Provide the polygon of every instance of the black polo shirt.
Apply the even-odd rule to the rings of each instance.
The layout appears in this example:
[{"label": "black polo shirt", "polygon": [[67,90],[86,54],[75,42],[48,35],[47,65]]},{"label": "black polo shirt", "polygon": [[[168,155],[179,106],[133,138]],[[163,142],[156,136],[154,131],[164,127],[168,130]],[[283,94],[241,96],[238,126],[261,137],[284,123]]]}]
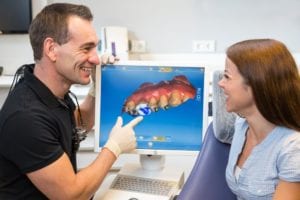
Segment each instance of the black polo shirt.
[{"label": "black polo shirt", "polygon": [[16,85],[14,89],[8,96],[0,112],[0,199],[47,199],[44,195],[36,189],[25,174],[42,168],[56,161],[65,152],[69,157],[76,172],[76,161],[75,152],[72,148],[72,138],[74,126],[74,113],[75,106],[68,93],[63,100],[58,100],[44,84],[33,75],[33,71],[34,65],[26,65],[24,72],[24,76]]}]

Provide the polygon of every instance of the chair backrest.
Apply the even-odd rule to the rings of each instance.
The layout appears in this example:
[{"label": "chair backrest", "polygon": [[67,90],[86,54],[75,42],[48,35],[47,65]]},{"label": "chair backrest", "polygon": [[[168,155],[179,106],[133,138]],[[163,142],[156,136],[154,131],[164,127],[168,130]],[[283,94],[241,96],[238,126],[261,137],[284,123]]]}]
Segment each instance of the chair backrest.
[{"label": "chair backrest", "polygon": [[222,142],[231,144],[234,132],[234,124],[236,116],[237,115],[233,113],[229,113],[226,111],[225,102],[225,96],[223,90],[218,86],[218,82],[222,79],[223,75],[223,71],[214,71],[212,83],[212,92],[213,90],[212,100],[213,120],[214,124],[213,125],[214,133],[217,139]]},{"label": "chair backrest", "polygon": [[225,171],[228,159],[230,144],[220,142],[214,135],[213,124],[211,123],[208,128],[204,139],[202,149],[198,156],[194,166],[192,170],[177,199],[178,200],[196,200],[200,199],[209,200],[233,200],[237,198],[235,196],[228,187],[225,178]]},{"label": "chair backrest", "polygon": [[207,129],[203,142],[202,148],[198,156],[191,172],[180,193],[177,198],[177,200],[196,200],[200,199],[209,200],[235,200],[236,196],[231,191],[226,183],[225,174],[226,167],[228,160],[230,145],[234,130],[235,115],[227,112],[224,105],[225,103],[225,98],[223,93],[218,86],[218,82],[222,76],[222,71],[215,71],[213,77],[213,100],[212,104],[213,108],[213,121]]}]

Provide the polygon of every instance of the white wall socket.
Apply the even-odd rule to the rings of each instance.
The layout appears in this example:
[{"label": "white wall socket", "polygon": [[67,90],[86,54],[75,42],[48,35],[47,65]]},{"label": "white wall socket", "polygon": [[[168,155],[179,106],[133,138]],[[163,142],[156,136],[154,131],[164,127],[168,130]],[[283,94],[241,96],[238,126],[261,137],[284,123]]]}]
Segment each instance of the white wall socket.
[{"label": "white wall socket", "polygon": [[194,40],[193,43],[193,51],[194,53],[209,52],[215,52],[215,40]]},{"label": "white wall socket", "polygon": [[131,40],[131,52],[134,53],[145,53],[146,51],[146,41],[144,40]]}]

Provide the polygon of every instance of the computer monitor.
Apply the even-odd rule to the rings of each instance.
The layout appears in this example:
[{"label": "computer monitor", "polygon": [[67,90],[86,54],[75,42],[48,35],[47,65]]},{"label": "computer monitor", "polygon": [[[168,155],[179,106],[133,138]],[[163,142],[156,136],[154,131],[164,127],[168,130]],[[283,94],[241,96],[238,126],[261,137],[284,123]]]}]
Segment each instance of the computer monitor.
[{"label": "computer monitor", "polygon": [[137,116],[144,115],[144,120],[134,128],[137,139],[137,149],[131,153],[141,154],[141,161],[146,169],[162,168],[164,156],[169,154],[176,155],[188,155],[197,154],[201,148],[203,135],[207,127],[208,115],[208,80],[209,76],[206,68],[201,65],[191,63],[144,61],[129,61],[112,65],[105,65],[97,69],[96,78],[96,105],[95,128],[95,151],[99,151],[105,144],[109,137],[110,132],[115,123],[118,116],[122,116],[124,125]]}]

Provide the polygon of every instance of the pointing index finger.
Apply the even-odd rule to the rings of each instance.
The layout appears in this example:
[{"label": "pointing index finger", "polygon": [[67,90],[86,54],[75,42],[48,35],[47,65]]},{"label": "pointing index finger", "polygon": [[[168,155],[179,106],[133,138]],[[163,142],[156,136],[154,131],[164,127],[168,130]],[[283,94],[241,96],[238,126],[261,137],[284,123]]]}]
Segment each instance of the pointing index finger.
[{"label": "pointing index finger", "polygon": [[141,121],[144,119],[142,118],[144,117],[140,116],[138,117],[137,117],[129,122],[126,126],[129,126],[133,128],[135,126]]}]

